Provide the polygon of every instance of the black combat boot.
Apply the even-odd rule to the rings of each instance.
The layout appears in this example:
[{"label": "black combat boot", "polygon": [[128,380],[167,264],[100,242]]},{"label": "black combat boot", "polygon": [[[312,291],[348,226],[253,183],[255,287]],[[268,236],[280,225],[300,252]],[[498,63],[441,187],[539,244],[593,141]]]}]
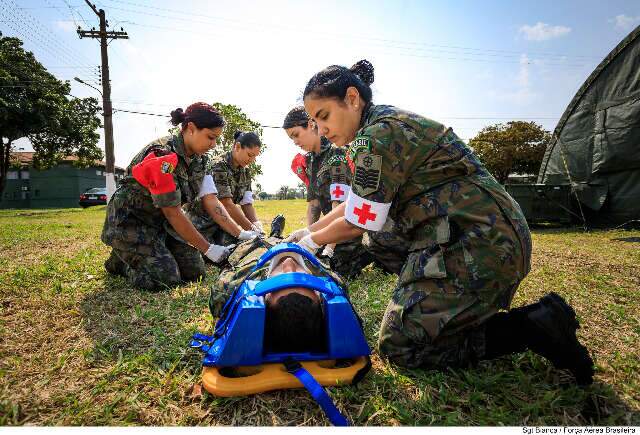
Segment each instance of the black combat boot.
[{"label": "black combat boot", "polygon": [[279,214],[272,220],[271,225],[271,231],[269,235],[269,237],[273,237],[282,238],[282,233],[284,229],[285,225],[285,218],[283,215]]},{"label": "black combat boot", "polygon": [[574,310],[557,294],[553,292],[542,297],[538,303],[513,309],[505,313],[498,313],[490,318],[486,323],[486,350],[484,359],[490,359],[499,356],[523,351],[527,348],[551,361],[556,368],[567,369],[571,371],[579,385],[587,385],[592,383],[594,373],[592,360],[587,350],[578,340],[576,336],[576,331],[579,327]]},{"label": "black combat boot", "polygon": [[108,273],[121,276],[126,277],[126,270],[127,266],[117,255],[112,249],[111,254],[104,264],[105,268]]}]

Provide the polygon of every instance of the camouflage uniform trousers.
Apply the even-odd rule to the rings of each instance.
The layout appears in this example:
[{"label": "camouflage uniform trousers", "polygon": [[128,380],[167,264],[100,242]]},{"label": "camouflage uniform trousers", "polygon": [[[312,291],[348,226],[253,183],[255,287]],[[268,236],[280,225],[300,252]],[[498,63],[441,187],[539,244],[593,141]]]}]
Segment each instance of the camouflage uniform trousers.
[{"label": "camouflage uniform trousers", "polygon": [[358,237],[357,239],[344,243],[337,244],[334,249],[334,253],[329,262],[331,269],[346,279],[352,279],[362,272],[365,267],[375,261],[373,255],[366,251],[362,243],[362,237]]},{"label": "camouflage uniform trousers", "polygon": [[[378,346],[380,353],[399,365],[412,368],[420,367],[429,368],[464,367],[473,364],[485,354],[485,333],[484,322],[501,309],[508,309],[516,289],[528,270],[528,260],[531,246],[522,246],[512,226],[502,217],[490,229],[484,228],[480,231],[467,232],[441,246],[408,253],[399,276],[398,284],[386,309],[381,326]],[[439,262],[428,261],[441,255]],[[439,263],[443,267],[428,267]]]},{"label": "camouflage uniform trousers", "polygon": [[194,225],[197,230],[206,238],[209,243],[226,246],[239,243],[239,239],[231,235],[224,230],[208,216],[204,217],[196,215],[187,214],[187,215]]},{"label": "camouflage uniform trousers", "polygon": [[132,250],[125,250],[113,248],[110,256],[105,263],[106,270],[111,273],[124,276],[133,287],[155,291],[174,287],[185,281],[195,281],[205,276],[205,264],[199,251],[187,244],[177,240],[168,234],[165,241],[158,240],[153,244],[150,255],[143,255]]}]

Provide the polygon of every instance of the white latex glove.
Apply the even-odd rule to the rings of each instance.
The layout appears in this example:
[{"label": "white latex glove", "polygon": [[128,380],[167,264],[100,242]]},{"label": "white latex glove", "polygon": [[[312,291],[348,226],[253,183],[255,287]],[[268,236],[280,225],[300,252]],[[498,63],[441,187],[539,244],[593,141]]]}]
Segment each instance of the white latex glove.
[{"label": "white latex glove", "polygon": [[334,254],[334,249],[330,245],[326,245],[321,255],[331,258]]},{"label": "white latex glove", "polygon": [[308,228],[304,228],[295,231],[291,233],[288,237],[283,240],[283,242],[288,243],[298,242],[299,241],[304,237],[310,234],[311,233],[309,229]]},{"label": "white latex glove", "polygon": [[259,233],[255,231],[242,230],[238,236],[237,235],[238,239],[243,240],[249,240],[251,239],[259,236]]},{"label": "white latex glove", "polygon": [[215,263],[218,263],[226,259],[229,255],[231,251],[230,247],[219,245],[211,244],[205,254],[205,256]]},{"label": "white latex glove", "polygon": [[257,232],[261,234],[265,234],[263,227],[263,224],[259,220],[252,223],[252,229]]},{"label": "white latex glove", "polygon": [[301,240],[297,242],[297,244],[313,254],[315,254],[320,247],[321,246],[314,242],[311,236],[311,234],[307,234],[309,235],[304,236]]}]

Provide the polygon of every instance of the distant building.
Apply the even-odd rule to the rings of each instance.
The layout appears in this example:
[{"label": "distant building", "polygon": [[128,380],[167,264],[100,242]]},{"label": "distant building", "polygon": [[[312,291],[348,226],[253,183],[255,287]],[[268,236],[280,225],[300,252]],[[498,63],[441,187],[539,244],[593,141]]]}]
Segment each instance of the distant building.
[{"label": "distant building", "polygon": [[[0,208],[60,208],[77,207],[80,194],[93,187],[106,187],[105,174],[105,162],[96,161],[94,165],[84,168],[73,167],[73,162],[78,158],[74,156],[68,156],[58,165],[47,170],[37,170],[33,168],[32,163],[34,152],[16,152],[11,154],[11,166],[7,174],[6,186],[0,199]],[[125,172],[124,168],[116,167],[115,172],[116,182],[123,178]]]}]

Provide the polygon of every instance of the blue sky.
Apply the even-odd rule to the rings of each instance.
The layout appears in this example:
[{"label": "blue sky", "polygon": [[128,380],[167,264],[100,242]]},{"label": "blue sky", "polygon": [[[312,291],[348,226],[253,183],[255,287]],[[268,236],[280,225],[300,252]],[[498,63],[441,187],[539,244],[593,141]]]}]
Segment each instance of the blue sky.
[{"label": "blue sky", "polygon": [[[406,1],[398,2],[291,1],[247,2],[238,0],[213,2],[128,0],[98,0],[95,5],[106,10],[112,28],[124,27],[131,39],[113,41],[109,47],[114,108],[164,114],[195,101],[219,101],[240,106],[253,119],[265,125],[279,126],[288,109],[300,103],[301,92],[310,76],[330,64],[350,65],[364,57],[375,66],[374,102],[399,106],[445,123],[466,140],[474,135],[485,125],[517,119],[533,119],[551,131],[576,91],[602,58],[640,22],[640,1],[441,2]],[[97,18],[82,0],[3,0],[0,12],[0,30],[6,35],[23,37],[27,49],[60,78],[69,79],[76,75],[86,80],[96,80],[92,68],[100,63],[98,41],[77,38],[75,24],[85,27],[97,26]],[[116,163],[123,167],[142,146],[168,131],[165,118],[116,112],[114,116]],[[289,170],[289,163],[297,151],[281,129],[265,129],[264,139],[269,149],[259,157],[264,173],[258,180],[267,191],[274,192],[283,184],[296,185],[299,181]],[[97,92],[73,81],[72,94],[79,96],[96,96]]]}]

